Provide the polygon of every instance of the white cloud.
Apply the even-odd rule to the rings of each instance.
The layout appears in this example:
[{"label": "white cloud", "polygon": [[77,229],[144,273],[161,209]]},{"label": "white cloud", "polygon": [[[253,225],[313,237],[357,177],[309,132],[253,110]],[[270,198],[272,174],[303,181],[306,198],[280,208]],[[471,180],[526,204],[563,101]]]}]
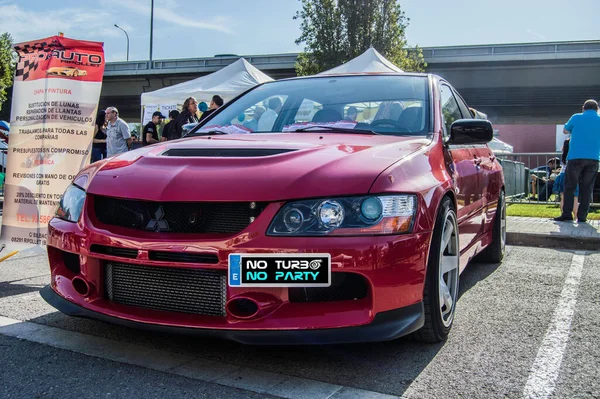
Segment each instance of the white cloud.
[{"label": "white cloud", "polygon": [[107,23],[111,16],[109,12],[97,9],[93,10],[87,9],[72,9],[31,11],[22,9],[19,5],[13,4],[0,3],[0,15],[5,15],[2,25],[2,30],[10,33],[16,43],[56,35],[59,31],[64,32],[66,37],[78,37],[83,39],[94,40],[99,37],[117,37],[122,34],[111,24]]},{"label": "white cloud", "polygon": [[[197,19],[195,10],[190,10],[189,14],[182,10],[178,10],[180,8],[176,0],[156,0],[154,7],[154,19],[170,23],[177,26],[189,28],[212,30],[230,34],[233,33],[230,27],[232,23],[228,17],[218,17],[212,18],[210,22],[206,21],[201,21]],[[125,7],[137,13],[149,17],[151,13],[150,7],[148,1],[140,0],[105,0],[104,3],[115,6]]]}]

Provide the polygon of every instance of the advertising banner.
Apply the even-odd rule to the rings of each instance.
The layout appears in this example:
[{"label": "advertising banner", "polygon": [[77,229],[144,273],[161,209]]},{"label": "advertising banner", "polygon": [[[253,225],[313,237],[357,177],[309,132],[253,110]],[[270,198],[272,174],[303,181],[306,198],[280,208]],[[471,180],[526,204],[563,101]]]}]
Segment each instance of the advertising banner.
[{"label": "advertising banner", "polygon": [[159,108],[157,104],[149,104],[144,106],[143,116],[142,121],[142,127],[144,126],[152,120],[152,114],[157,111],[159,110]]},{"label": "advertising banner", "polygon": [[152,120],[152,114],[157,111],[160,111],[165,117],[169,116],[170,111],[179,109],[176,104],[168,104],[164,105],[154,104],[148,104],[144,106],[142,122],[142,126],[144,126]]},{"label": "advertising banner", "polygon": [[9,247],[19,249],[46,245],[48,221],[53,217],[60,198],[76,174],[90,162],[93,135],[105,64],[103,43],[76,40],[59,36],[49,38],[13,45],[18,57],[15,76],[10,123],[10,136],[6,172],[6,180],[0,241]]}]

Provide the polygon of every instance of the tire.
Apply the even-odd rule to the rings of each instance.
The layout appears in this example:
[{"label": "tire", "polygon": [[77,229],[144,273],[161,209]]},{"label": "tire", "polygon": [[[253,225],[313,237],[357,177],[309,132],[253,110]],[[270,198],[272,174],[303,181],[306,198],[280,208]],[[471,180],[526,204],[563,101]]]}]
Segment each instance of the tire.
[{"label": "tire", "polygon": [[506,208],[505,195],[504,191],[501,191],[495,216],[494,224],[492,228],[492,241],[487,248],[484,249],[477,257],[477,262],[490,263],[501,263],[505,256],[506,238]]},{"label": "tire", "polygon": [[433,233],[427,266],[423,298],[425,313],[425,319],[424,326],[413,334],[413,338],[422,342],[433,343],[445,341],[452,327],[459,289],[460,253],[459,238],[456,212],[450,198],[445,197],[439,208]]}]

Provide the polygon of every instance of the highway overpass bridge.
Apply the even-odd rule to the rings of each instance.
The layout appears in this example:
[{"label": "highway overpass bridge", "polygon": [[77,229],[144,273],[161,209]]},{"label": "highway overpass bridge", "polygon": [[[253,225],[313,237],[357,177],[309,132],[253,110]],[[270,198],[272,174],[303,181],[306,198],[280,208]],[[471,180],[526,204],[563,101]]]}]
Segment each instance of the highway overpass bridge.
[{"label": "highway overpass bridge", "polygon": [[[580,110],[583,102],[588,98],[600,99],[600,41],[591,41],[484,45],[422,48],[428,65],[427,72],[435,73],[449,80],[461,93],[469,105],[487,114],[494,125],[502,127],[500,135],[505,137],[514,136],[512,144],[516,146],[516,150],[529,151],[530,144],[521,145],[518,135],[527,134],[531,140],[545,140],[551,128],[555,131],[555,125],[564,123],[570,115]],[[148,61],[113,62],[106,65],[100,104],[101,108],[112,104],[119,109],[123,118],[131,122],[138,122],[140,118],[140,97],[141,93],[155,90],[211,73],[237,60],[238,56],[216,56],[212,57],[165,60],[153,60],[151,69]],[[243,56],[252,64],[275,79],[295,76],[294,66],[297,53]],[[554,140],[550,145],[554,150]]]}]

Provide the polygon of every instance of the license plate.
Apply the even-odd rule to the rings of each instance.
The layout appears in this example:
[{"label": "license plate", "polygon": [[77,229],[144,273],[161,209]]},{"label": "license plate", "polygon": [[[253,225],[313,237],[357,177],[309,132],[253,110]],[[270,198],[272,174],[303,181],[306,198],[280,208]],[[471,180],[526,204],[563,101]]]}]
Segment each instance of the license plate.
[{"label": "license plate", "polygon": [[229,254],[228,277],[229,286],[234,287],[329,287],[331,283],[331,254],[276,254],[270,253],[268,254]]}]

